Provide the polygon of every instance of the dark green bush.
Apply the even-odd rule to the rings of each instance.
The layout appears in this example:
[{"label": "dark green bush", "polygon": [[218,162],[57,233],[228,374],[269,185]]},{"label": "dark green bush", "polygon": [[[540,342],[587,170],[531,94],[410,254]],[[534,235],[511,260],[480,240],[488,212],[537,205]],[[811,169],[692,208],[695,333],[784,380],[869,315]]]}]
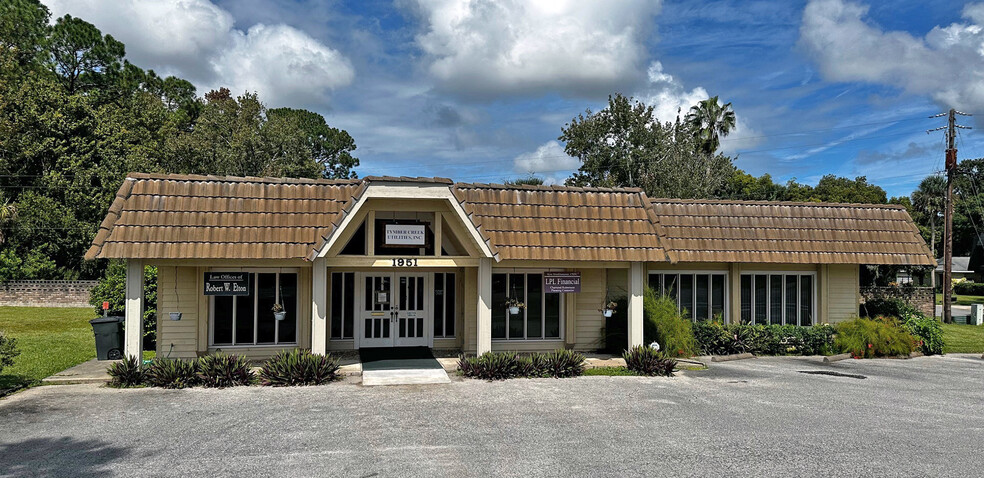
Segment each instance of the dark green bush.
[{"label": "dark green bush", "polygon": [[338,379],[339,362],[330,355],[313,354],[309,350],[299,349],[281,351],[272,358],[264,363],[258,374],[262,385],[275,386],[318,385],[325,384]]},{"label": "dark green bush", "polygon": [[626,369],[642,375],[653,376],[673,376],[673,371],[677,364],[676,360],[667,357],[666,355],[647,346],[635,346],[623,353],[623,357],[626,363]]},{"label": "dark green bush", "polygon": [[920,311],[908,302],[900,298],[892,297],[876,298],[866,300],[862,307],[865,317],[877,317],[882,316],[899,318],[903,320],[914,315],[922,315]]},{"label": "dark green bush", "polygon": [[110,378],[109,386],[120,388],[134,387],[142,385],[144,377],[142,366],[140,361],[132,356],[128,356],[119,362],[115,362],[109,366],[108,371]]},{"label": "dark green bush", "polygon": [[7,366],[13,365],[15,357],[19,355],[20,353],[16,346],[16,339],[8,335],[2,331],[0,331],[0,373]]},{"label": "dark green bush", "polygon": [[585,357],[581,354],[573,351],[561,349],[546,354],[538,353],[521,356],[514,352],[488,352],[476,357],[460,357],[459,362],[459,371],[466,377],[487,380],[502,380],[512,378],[531,378],[542,377],[565,378],[583,375]]},{"label": "dark green bush", "polygon": [[953,290],[954,294],[965,295],[984,296],[984,283],[968,282],[961,282],[954,285]]},{"label": "dark green bush", "polygon": [[895,318],[877,317],[875,318],[857,318],[849,321],[838,323],[836,327],[835,347],[842,352],[851,353],[853,357],[864,358],[909,355],[915,348],[917,340],[899,324]]},{"label": "dark green bush", "polygon": [[752,353],[758,355],[805,355],[828,354],[833,353],[833,328],[827,325],[820,325],[803,327],[791,325],[722,324],[715,321],[707,321],[694,324],[694,334],[700,353],[707,355],[725,355],[741,353]]},{"label": "dark green bush", "polygon": [[528,372],[528,365],[524,365],[516,353],[506,352],[487,352],[477,357],[460,357],[459,362],[459,370],[466,377],[487,380],[502,380],[522,376]]},{"label": "dark green bush", "polygon": [[644,325],[644,341],[647,345],[654,341],[660,344],[661,348],[667,355],[675,357],[689,357],[695,355],[698,350],[694,338],[691,320],[684,318],[678,310],[676,301],[664,295],[657,295],[652,288],[647,287],[643,296]]},{"label": "dark green bush", "polygon": [[944,333],[941,322],[934,317],[927,317],[921,314],[917,314],[909,317],[903,324],[906,330],[917,339],[917,345],[919,350],[923,353],[929,355],[938,354],[942,354],[945,343]]},{"label": "dark green bush", "polygon": [[166,358],[157,358],[146,367],[144,373],[144,383],[151,386],[172,389],[178,389],[192,387],[198,384],[199,380],[197,374],[197,362]]},{"label": "dark green bush", "polygon": [[228,387],[253,384],[255,375],[248,360],[244,357],[218,353],[200,358],[198,364],[198,376],[201,384],[207,387]]}]

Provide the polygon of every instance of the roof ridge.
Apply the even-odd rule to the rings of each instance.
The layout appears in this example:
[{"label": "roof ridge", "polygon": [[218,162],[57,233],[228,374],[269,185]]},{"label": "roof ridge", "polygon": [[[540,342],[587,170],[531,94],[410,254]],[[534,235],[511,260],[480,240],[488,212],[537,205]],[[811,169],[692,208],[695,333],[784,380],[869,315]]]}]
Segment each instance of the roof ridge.
[{"label": "roof ridge", "polygon": [[650,198],[650,203],[673,204],[671,203],[686,204],[724,204],[747,205],[793,206],[812,207],[839,207],[860,208],[895,209],[905,210],[904,206],[899,204],[877,203],[856,203],[834,202],[787,201],[757,200],[706,199],[661,198]]},{"label": "roof ridge", "polygon": [[353,185],[363,183],[365,179],[319,179],[305,178],[271,177],[243,176],[221,175],[182,174],[174,173],[153,173],[131,172],[126,175],[126,179],[139,180],[195,181],[206,182],[231,182],[240,183],[244,182],[278,184],[289,184],[344,185]]},{"label": "roof ridge", "polygon": [[572,186],[550,185],[518,185],[494,183],[478,183],[456,182],[453,187],[461,189],[506,189],[517,190],[540,191],[577,192],[606,192],[629,193],[635,193],[642,192],[642,188],[632,187],[592,187]]}]

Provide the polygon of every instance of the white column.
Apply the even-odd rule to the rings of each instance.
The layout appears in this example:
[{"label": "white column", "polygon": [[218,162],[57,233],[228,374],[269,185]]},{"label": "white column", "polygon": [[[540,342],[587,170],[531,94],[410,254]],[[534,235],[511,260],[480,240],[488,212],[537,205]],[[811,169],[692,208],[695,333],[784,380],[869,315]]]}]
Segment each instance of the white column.
[{"label": "white column", "polygon": [[628,281],[629,294],[628,299],[628,347],[631,347],[643,344],[643,294],[645,285],[645,272],[644,263],[640,262],[633,262],[630,267]]},{"label": "white column", "polygon": [[312,333],[311,348],[311,353],[325,355],[327,351],[327,277],[326,258],[319,257],[313,261],[312,280],[312,304],[311,329]]},{"label": "white column", "polygon": [[491,286],[492,278],[492,258],[481,258],[479,261],[478,273],[477,330],[477,349],[475,353],[480,354],[491,351],[492,333],[491,334],[492,320],[492,290]]},{"label": "white column", "polygon": [[143,293],[144,269],[142,261],[129,259],[127,263],[125,290],[125,327],[124,350],[125,355],[134,357],[138,360],[142,360],[143,330]]}]

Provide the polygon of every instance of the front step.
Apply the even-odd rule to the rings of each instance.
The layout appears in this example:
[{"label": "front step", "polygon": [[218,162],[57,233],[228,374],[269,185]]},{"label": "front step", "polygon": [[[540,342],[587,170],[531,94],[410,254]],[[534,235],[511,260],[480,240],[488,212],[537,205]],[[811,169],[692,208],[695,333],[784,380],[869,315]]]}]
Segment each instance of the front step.
[{"label": "front step", "polygon": [[435,384],[446,384],[452,382],[443,368],[433,369],[398,369],[376,370],[363,370],[362,375],[362,385],[367,386],[396,385]]}]

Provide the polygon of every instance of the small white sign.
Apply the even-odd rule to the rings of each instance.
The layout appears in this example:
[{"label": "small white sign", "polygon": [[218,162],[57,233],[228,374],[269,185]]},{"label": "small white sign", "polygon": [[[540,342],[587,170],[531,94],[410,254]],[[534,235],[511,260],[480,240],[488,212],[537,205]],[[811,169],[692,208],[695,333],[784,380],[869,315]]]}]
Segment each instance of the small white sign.
[{"label": "small white sign", "polygon": [[425,235],[426,225],[407,225],[387,224],[385,227],[385,245],[416,245],[423,246],[426,244]]}]

